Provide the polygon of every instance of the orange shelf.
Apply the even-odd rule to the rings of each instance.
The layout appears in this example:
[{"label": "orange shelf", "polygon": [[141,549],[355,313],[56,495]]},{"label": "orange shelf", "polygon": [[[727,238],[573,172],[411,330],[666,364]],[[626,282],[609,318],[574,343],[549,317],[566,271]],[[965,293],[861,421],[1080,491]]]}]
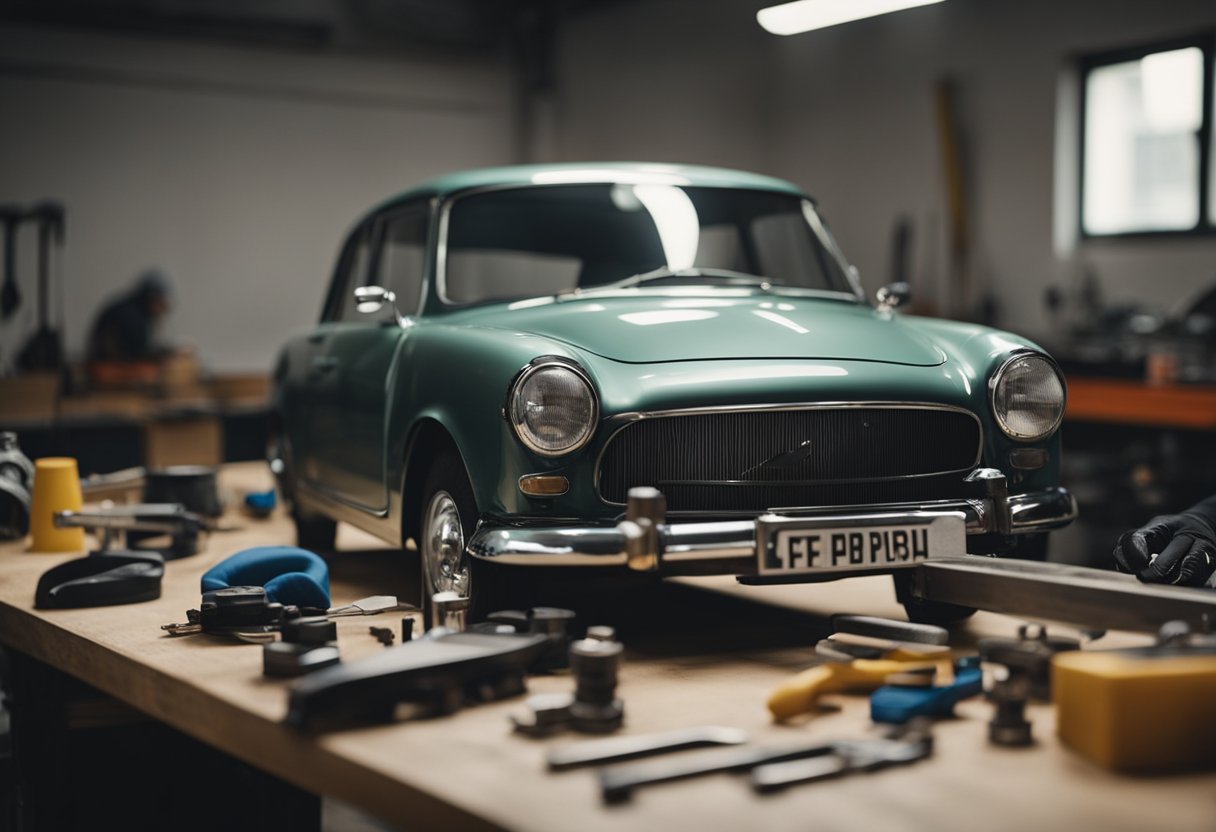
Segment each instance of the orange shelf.
[{"label": "orange shelf", "polygon": [[1216,429],[1216,386],[1198,385],[1150,385],[1141,381],[1072,377],[1068,381],[1068,403],[1065,418],[1069,420],[1194,429]]}]

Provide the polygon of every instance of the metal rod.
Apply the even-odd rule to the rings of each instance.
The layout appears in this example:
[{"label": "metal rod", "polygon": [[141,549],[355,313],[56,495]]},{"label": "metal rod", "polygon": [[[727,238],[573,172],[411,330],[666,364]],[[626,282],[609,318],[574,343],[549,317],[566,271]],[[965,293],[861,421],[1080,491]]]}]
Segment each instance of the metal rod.
[{"label": "metal rod", "polygon": [[914,569],[912,596],[929,601],[945,602],[1024,617],[1048,619],[1093,628],[1154,632],[1167,621],[1183,620],[1202,633],[1216,628],[1216,593],[1212,590],[1140,583],[1135,577],[1105,570],[1059,564],[968,556],[930,560]]}]

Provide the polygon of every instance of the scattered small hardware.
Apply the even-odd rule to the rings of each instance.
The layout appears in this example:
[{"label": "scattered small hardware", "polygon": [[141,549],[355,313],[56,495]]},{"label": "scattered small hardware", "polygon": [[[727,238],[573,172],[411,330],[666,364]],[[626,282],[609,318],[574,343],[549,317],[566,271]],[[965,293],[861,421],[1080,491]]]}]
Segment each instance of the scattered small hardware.
[{"label": "scattered small hardware", "polygon": [[546,693],[532,696],[525,700],[525,711],[518,714],[512,714],[510,718],[516,731],[535,737],[545,737],[566,730],[570,725],[571,715],[570,711],[574,701],[574,695],[569,693]]},{"label": "scattered small hardware", "polygon": [[[545,635],[548,640],[547,648],[534,665],[528,669],[532,673],[550,673],[567,668],[570,664],[569,651],[571,626],[576,616],[573,610],[548,607],[537,607],[529,610],[504,610],[490,613],[484,621],[471,626],[474,631],[491,633],[500,632],[532,633]],[[587,638],[593,638],[592,631],[606,631],[610,640],[614,637],[612,629],[605,627],[593,627],[588,629]]]},{"label": "scattered small hardware", "polygon": [[374,637],[382,644],[387,647],[391,647],[394,642],[394,634],[390,627],[369,626],[369,633]]},{"label": "scattered small hardware", "polygon": [[978,657],[968,657],[955,662],[953,680],[944,684],[934,684],[936,668],[919,669],[895,674],[887,677],[884,685],[870,696],[871,720],[881,723],[903,724],[919,717],[948,717],[953,715],[955,703],[982,693],[983,677]]},{"label": "scattered small hardware", "polygon": [[263,647],[263,674],[272,677],[292,677],[299,676],[332,666],[340,662],[339,650],[335,644],[306,644],[281,641],[266,643]]},{"label": "scattered small hardware", "polygon": [[1080,650],[1080,640],[1065,637],[1049,636],[1045,626],[1024,624],[1019,627],[1017,638],[983,638],[978,643],[980,656],[983,661],[1018,669],[1028,680],[1030,697],[1040,701],[1051,701],[1051,669],[1053,657],[1062,652]]},{"label": "scattered small hardware", "polygon": [[[525,702],[526,711],[510,716],[516,731],[534,736],[545,736],[567,728],[586,733],[607,733],[617,730],[623,724],[624,704],[615,694],[620,660],[624,648],[615,639],[615,632],[609,627],[591,627],[588,632],[594,631],[595,636],[573,642],[569,648],[569,664],[576,681],[575,694],[550,694],[532,697]],[[531,667],[541,666],[539,672],[546,672],[550,669],[542,660]],[[546,635],[546,652],[552,649],[551,637]],[[563,623],[561,630],[564,636],[566,618],[562,617]]]},{"label": "scattered small hardware", "polygon": [[538,666],[532,672],[551,672],[571,667],[571,653],[569,637],[569,628],[575,617],[575,613],[571,610],[551,607],[535,607],[528,612],[529,632],[545,635],[549,642],[549,646],[542,657]]},{"label": "scattered small hardware", "polygon": [[1032,684],[1029,674],[1021,668],[1007,667],[995,679],[986,697],[995,705],[994,715],[989,724],[989,739],[992,744],[1014,747],[1027,746],[1033,743],[1031,723],[1025,718],[1025,707],[1030,696]]},{"label": "scattered small hardware", "polygon": [[432,607],[434,618],[434,626],[450,632],[460,632],[466,629],[469,606],[469,598],[452,591],[444,591],[432,596]]},{"label": "scattered small hardware", "polygon": [[601,765],[707,746],[741,745],[747,741],[748,737],[745,731],[736,728],[717,726],[701,726],[648,734],[591,740],[572,744],[551,751],[547,758],[549,770],[554,771],[594,765]]},{"label": "scattered small hardware", "polygon": [[576,680],[575,700],[570,709],[572,727],[578,731],[588,733],[607,733],[619,729],[623,723],[624,707],[622,700],[615,696],[619,667],[623,648],[613,633],[611,638],[587,638],[571,643],[569,650],[569,663]]},{"label": "scattered small hardware", "polygon": [[301,616],[296,618],[283,618],[280,627],[280,633],[283,642],[304,645],[317,645],[337,641],[337,623],[325,616]]},{"label": "scattered small hardware", "polygon": [[[753,772],[752,787],[761,792],[773,791],[796,783],[809,782],[852,772],[872,771],[889,766],[910,763],[930,755],[933,747],[931,730],[926,720],[916,720],[895,730],[885,738],[870,740],[853,740],[782,747],[747,746],[709,750],[675,759],[663,759],[607,768],[600,773],[601,794],[605,803],[620,803],[628,800],[638,787],[691,778],[707,774],[730,772]],[[793,766],[794,761],[806,761],[808,766]]]},{"label": "scattered small hardware", "polygon": [[525,691],[524,672],[545,648],[545,637],[533,634],[492,634],[473,632],[452,632],[413,640],[358,661],[345,663],[307,675],[291,687],[286,723],[302,729],[319,730],[344,724],[392,721],[398,705],[406,702],[430,714],[447,714],[458,710],[467,698],[486,700],[516,695]]}]

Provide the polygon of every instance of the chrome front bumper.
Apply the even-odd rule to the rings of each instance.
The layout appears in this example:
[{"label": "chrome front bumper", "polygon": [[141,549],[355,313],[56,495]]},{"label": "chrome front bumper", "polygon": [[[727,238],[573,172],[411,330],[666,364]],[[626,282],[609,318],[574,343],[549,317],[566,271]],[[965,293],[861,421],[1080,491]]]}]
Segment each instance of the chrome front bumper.
[{"label": "chrome front bumper", "polygon": [[[663,513],[661,496],[653,489],[633,489],[625,519],[613,526],[505,526],[482,522],[468,544],[468,553],[480,559],[502,563],[539,566],[626,566],[636,571],[669,574],[751,574],[757,569],[757,520],[668,523]],[[1043,532],[1068,525],[1077,515],[1076,501],[1063,487],[1009,496],[1004,475],[994,469],[977,469],[967,479],[985,493],[984,497],[899,504],[778,509],[770,513],[782,517],[801,517],[860,524],[871,518],[877,523],[890,524],[921,517],[927,512],[962,514],[968,535],[994,534],[1012,536]]]}]

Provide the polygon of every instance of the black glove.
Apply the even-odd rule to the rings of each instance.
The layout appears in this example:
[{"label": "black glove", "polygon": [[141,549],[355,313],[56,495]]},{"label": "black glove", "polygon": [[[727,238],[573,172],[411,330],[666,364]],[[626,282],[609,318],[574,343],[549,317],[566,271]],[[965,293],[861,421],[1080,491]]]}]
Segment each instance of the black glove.
[{"label": "black glove", "polygon": [[1141,581],[1189,586],[1202,586],[1216,574],[1216,496],[1201,502],[1182,514],[1157,516],[1141,528],[1121,535],[1113,551],[1119,570],[1136,574]]}]

